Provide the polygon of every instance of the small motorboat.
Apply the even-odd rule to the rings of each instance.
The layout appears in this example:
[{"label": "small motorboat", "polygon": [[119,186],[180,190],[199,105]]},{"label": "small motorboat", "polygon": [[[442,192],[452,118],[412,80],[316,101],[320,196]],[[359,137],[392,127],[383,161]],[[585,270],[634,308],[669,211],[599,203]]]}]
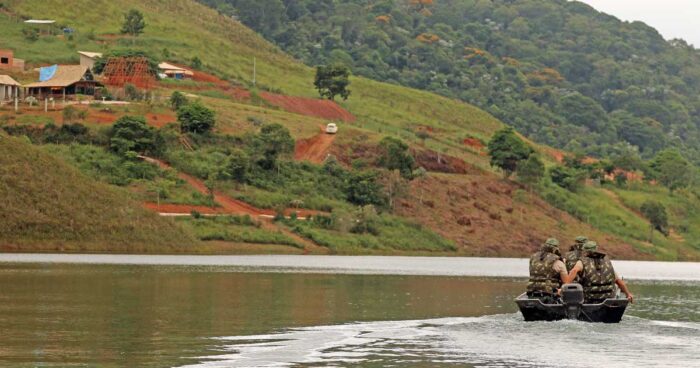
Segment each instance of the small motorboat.
[{"label": "small motorboat", "polygon": [[602,303],[596,304],[585,304],[583,288],[579,283],[564,284],[561,289],[561,299],[552,304],[544,303],[541,299],[527,296],[527,292],[520,295],[515,301],[524,317],[525,321],[554,321],[568,319],[588,322],[619,323],[626,309],[629,301],[625,298],[617,298],[605,299]]}]

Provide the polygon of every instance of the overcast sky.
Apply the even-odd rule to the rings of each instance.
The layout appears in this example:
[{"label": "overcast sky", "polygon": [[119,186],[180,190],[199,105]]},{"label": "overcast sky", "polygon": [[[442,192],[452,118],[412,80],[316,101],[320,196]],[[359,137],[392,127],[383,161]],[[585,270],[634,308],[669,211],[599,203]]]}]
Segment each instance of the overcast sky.
[{"label": "overcast sky", "polygon": [[598,10],[626,21],[640,20],[657,29],[666,39],[681,38],[692,44],[697,48],[700,48],[700,0],[579,0],[592,6]]}]

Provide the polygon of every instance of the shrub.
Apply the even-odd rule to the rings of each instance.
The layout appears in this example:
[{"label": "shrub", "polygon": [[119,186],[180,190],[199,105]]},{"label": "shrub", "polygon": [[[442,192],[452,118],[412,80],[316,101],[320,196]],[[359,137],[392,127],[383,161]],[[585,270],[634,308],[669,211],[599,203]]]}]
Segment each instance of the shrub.
[{"label": "shrub", "polygon": [[124,85],[124,93],[127,100],[134,101],[142,100],[144,97],[144,93],[138,90],[138,88],[132,84],[128,83]]},{"label": "shrub", "polygon": [[661,203],[652,200],[648,200],[643,203],[640,209],[645,218],[650,221],[650,230],[649,241],[653,241],[653,232],[655,229],[659,231],[667,237],[670,233],[668,229],[668,216],[665,207]]},{"label": "shrub", "polygon": [[177,111],[177,118],[183,132],[189,132],[199,134],[207,133],[212,130],[215,124],[215,115],[214,111],[206,107],[198,101],[182,106]]},{"label": "shrub", "polygon": [[271,170],[277,166],[278,157],[290,154],[294,151],[295,142],[287,128],[279,124],[269,124],[262,127],[260,133],[252,137],[252,142],[250,142],[252,159],[262,168],[266,170]]},{"label": "shrub", "polygon": [[39,33],[37,29],[33,28],[22,28],[22,33],[27,41],[34,42],[38,40],[39,38]]},{"label": "shrub", "polygon": [[191,64],[192,68],[197,70],[201,70],[203,66],[203,64],[200,58],[196,56],[192,59]]},{"label": "shrub", "polygon": [[78,111],[74,106],[70,105],[69,105],[65,107],[64,107],[62,111],[63,122],[66,123],[70,123],[74,121],[78,116]]},{"label": "shrub", "polygon": [[354,204],[362,206],[369,205],[383,206],[387,203],[382,193],[382,188],[377,179],[377,172],[366,171],[365,172],[353,173],[349,176],[345,190],[348,201]]},{"label": "shrub", "polygon": [[380,147],[382,150],[382,155],[379,160],[380,165],[390,170],[398,170],[404,178],[411,179],[415,161],[409,150],[408,146],[401,140],[391,137],[385,137],[380,143]]},{"label": "shrub", "polygon": [[572,192],[576,192],[581,189],[584,183],[586,176],[585,171],[580,170],[566,167],[562,166],[554,166],[550,171],[550,176],[553,183]]},{"label": "shrub", "polygon": [[379,217],[374,206],[370,205],[366,205],[359,208],[357,212],[355,220],[355,224],[350,230],[350,232],[358,234],[363,234],[368,233],[376,236],[380,234],[379,227]]},{"label": "shrub", "polygon": [[186,96],[182,93],[178,91],[174,91],[171,95],[170,100],[169,98],[169,103],[172,109],[176,111],[180,108],[184,106],[188,103],[188,100]]},{"label": "shrub", "polygon": [[147,125],[144,117],[125,116],[116,121],[109,134],[110,142],[110,149],[122,156],[127,156],[128,152],[141,153],[154,153],[157,151],[155,129]]}]

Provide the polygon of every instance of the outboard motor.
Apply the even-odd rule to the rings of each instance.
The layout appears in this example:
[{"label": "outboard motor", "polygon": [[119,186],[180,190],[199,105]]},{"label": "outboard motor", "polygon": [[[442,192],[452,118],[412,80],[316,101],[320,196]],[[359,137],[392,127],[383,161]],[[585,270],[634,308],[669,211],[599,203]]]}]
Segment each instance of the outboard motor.
[{"label": "outboard motor", "polygon": [[564,284],[561,289],[561,297],[566,309],[567,319],[577,319],[581,311],[584,300],[584,294],[583,289],[581,285],[577,283],[570,284]]}]

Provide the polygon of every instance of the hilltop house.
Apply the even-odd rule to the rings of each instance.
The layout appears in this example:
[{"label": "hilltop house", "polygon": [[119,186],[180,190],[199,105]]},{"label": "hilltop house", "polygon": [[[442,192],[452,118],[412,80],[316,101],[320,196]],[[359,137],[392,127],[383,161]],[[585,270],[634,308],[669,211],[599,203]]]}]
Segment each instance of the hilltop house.
[{"label": "hilltop house", "polygon": [[0,50],[0,69],[5,69],[14,68],[23,69],[25,64],[24,60],[20,59],[14,58],[14,54],[12,50]]},{"label": "hilltop house", "polygon": [[187,69],[174,65],[170,64],[166,62],[161,62],[158,66],[160,73],[160,78],[166,78],[179,79],[192,78],[194,74],[193,72]]},{"label": "hilltop house", "polygon": [[33,96],[39,99],[48,98],[69,98],[77,94],[94,96],[96,88],[99,84],[95,79],[93,74],[90,68],[79,65],[53,65],[55,66],[41,68],[40,73],[40,81],[24,86],[26,91],[26,96]]},{"label": "hilltop house", "polygon": [[78,51],[78,53],[80,57],[80,66],[89,67],[91,71],[94,67],[96,60],[102,57],[104,55],[101,53],[94,52]]},{"label": "hilltop house", "polygon": [[0,103],[13,100],[15,97],[19,97],[20,87],[19,83],[9,76],[5,75],[0,75]]}]

